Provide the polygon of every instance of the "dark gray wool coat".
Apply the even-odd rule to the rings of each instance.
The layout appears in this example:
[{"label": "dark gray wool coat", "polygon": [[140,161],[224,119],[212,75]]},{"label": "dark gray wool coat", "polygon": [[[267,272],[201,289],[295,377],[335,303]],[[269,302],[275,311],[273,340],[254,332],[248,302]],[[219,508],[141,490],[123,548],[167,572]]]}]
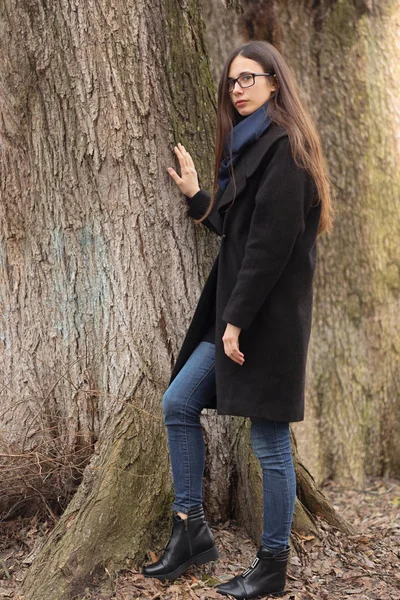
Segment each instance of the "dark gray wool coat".
[{"label": "dark gray wool coat", "polygon": [[[171,383],[200,341],[211,323],[214,304],[216,309],[216,395],[208,406],[216,409],[219,414],[261,417],[281,421],[301,421],[304,417],[304,397],[306,362],[311,324],[313,290],[312,286],[316,260],[316,240],[320,216],[320,205],[317,201],[316,185],[310,175],[295,164],[291,153],[288,135],[283,127],[273,123],[262,137],[241,156],[235,168],[236,191],[232,178],[224,192],[218,191],[213,210],[203,224],[221,237],[220,249],[202,292],[171,376]],[[239,346],[246,361],[240,366],[225,355],[222,339],[227,322],[240,327]],[[210,195],[201,189],[193,198],[187,199],[189,206],[188,215],[194,218],[201,218],[210,202]]]}]

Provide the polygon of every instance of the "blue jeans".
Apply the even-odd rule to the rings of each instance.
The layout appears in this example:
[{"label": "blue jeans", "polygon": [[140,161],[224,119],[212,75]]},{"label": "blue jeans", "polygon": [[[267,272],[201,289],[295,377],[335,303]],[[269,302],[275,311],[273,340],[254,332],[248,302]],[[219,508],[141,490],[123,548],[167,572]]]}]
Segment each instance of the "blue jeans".
[{"label": "blue jeans", "polygon": [[[201,341],[166,391],[163,397],[164,418],[167,429],[175,493],[172,509],[186,514],[192,508],[202,505],[202,483],[205,456],[203,435],[200,420],[200,413],[209,400],[215,393],[215,345],[209,342]],[[289,423],[251,417],[251,437],[253,452],[260,462],[263,474],[264,508],[264,519],[262,539],[262,546],[275,553],[288,547],[291,526],[296,495],[296,481],[291,452]]]}]

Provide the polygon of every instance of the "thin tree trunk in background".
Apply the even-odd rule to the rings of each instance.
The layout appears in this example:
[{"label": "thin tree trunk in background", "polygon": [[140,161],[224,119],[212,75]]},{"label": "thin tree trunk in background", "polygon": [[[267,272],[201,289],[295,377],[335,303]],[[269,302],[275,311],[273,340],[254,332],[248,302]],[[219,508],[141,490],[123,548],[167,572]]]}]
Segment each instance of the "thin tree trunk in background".
[{"label": "thin tree trunk in background", "polygon": [[242,23],[242,14],[243,10],[239,2],[236,10],[227,10],[224,0],[203,0],[203,14],[205,25],[205,39],[207,48],[207,52],[210,59],[211,71],[216,87],[217,88],[223,66],[228,56],[232,50],[245,41],[240,30]]}]

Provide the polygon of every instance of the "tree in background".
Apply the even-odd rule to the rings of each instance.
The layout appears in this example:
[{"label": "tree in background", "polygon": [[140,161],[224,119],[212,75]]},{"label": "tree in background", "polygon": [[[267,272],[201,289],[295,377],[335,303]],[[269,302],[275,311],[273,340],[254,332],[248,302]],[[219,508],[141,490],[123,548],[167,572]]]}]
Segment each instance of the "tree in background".
[{"label": "tree in background", "polygon": [[[398,142],[400,129],[400,46],[400,2],[323,1],[317,2],[269,0],[244,0],[233,5],[237,12],[224,13],[220,1],[205,0],[207,46],[215,79],[219,77],[220,61],[237,45],[249,39],[264,39],[275,45],[283,54],[295,72],[304,99],[311,111],[320,132],[330,171],[337,212],[333,235],[320,237],[316,279],[313,324],[309,351],[305,422],[293,424],[300,456],[319,484],[329,478],[360,487],[366,475],[400,476],[400,456],[397,441],[400,434],[400,315],[400,250],[397,241],[400,231],[400,147]],[[261,517],[261,497],[258,492],[257,469],[249,452],[248,433],[237,437],[239,481],[237,506],[243,523],[255,536]],[[314,492],[302,499],[308,507],[314,506]],[[254,520],[249,521],[255,501],[258,507]],[[301,479],[303,471],[297,468],[297,479]],[[250,461],[255,471],[246,467]]]},{"label": "tree in background", "polygon": [[400,87],[400,2],[396,1],[354,1],[286,2],[272,0],[261,2],[244,2],[245,14],[242,30],[250,37],[268,39],[280,49],[293,67],[307,102],[318,125],[330,170],[338,210],[333,236],[320,238],[318,270],[315,283],[316,297],[309,365],[308,407],[305,422],[293,425],[300,452],[318,481],[330,478],[361,486],[365,475],[400,475],[400,452],[395,440],[400,438],[400,250],[398,242],[400,232]]}]

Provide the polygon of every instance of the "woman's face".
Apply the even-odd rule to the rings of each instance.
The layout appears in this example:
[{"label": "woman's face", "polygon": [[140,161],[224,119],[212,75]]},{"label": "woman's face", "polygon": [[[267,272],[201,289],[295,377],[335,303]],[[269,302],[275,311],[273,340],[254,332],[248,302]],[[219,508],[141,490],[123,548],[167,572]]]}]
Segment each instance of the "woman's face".
[{"label": "woman's face", "polygon": [[[241,116],[247,116],[251,114],[265,103],[269,99],[271,94],[276,88],[275,78],[271,76],[254,77],[255,84],[250,87],[241,88],[236,81],[233,91],[229,94],[234,107]],[[263,67],[257,61],[238,55],[232,61],[228,73],[228,79],[235,79],[246,73],[265,73]]]}]

